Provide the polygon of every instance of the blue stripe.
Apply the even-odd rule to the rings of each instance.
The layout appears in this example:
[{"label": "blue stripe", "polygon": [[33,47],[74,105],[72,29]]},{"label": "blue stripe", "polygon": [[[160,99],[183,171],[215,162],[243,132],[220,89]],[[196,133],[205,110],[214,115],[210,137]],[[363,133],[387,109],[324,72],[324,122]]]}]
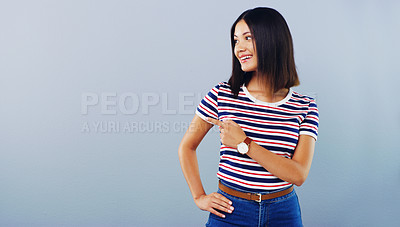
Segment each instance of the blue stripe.
[{"label": "blue stripe", "polygon": [[[256,189],[249,188],[240,186],[241,185],[233,184],[231,183],[221,179],[221,182],[223,182],[223,184],[227,186],[235,189],[241,191],[245,192],[258,193],[260,192],[260,190]],[[274,193],[272,192],[283,190],[281,189],[276,189],[274,190],[268,190],[268,193]],[[291,186],[286,186],[289,187]]]},{"label": "blue stripe", "polygon": [[274,183],[272,184],[281,183],[285,181],[280,180],[282,179],[276,178],[271,179],[252,177],[246,176],[238,174],[235,173],[225,169],[221,168],[219,168],[219,172],[220,172],[233,177],[247,181],[248,181],[256,183]]},{"label": "blue stripe", "polygon": [[[243,164],[236,163],[226,159],[220,161],[221,164],[229,164],[231,166],[239,168],[243,168]],[[250,166],[246,166],[246,170],[257,171],[264,172],[267,170],[260,166],[252,166],[248,165]]]},{"label": "blue stripe", "polygon": [[204,100],[201,102],[205,107],[206,107],[212,112],[216,114],[217,115],[218,110],[212,105]]}]

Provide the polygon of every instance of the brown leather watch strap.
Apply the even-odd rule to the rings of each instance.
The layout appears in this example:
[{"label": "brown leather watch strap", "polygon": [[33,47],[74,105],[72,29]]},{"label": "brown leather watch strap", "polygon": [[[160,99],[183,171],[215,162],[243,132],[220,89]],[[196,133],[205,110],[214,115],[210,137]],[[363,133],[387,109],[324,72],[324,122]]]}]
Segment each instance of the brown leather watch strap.
[{"label": "brown leather watch strap", "polygon": [[249,146],[252,140],[251,138],[247,137],[246,138],[244,141],[244,143],[245,143]]}]

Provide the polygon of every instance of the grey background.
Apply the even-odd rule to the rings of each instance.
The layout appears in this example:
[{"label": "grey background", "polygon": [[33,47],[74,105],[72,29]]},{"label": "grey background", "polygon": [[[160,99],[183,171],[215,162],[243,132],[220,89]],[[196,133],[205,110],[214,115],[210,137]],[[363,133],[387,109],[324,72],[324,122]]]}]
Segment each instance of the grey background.
[{"label": "grey background", "polygon": [[[396,226],[400,225],[399,216],[400,157],[398,145],[400,122],[400,110],[397,92],[399,77],[400,3],[395,1],[208,1],[34,1],[1,1],[0,15],[0,226],[203,226],[207,219],[207,213],[199,210],[194,203],[180,169],[177,150],[185,129],[175,129],[191,121],[196,106],[202,96],[217,83],[228,79],[231,65],[229,30],[232,23],[244,10],[258,6],[270,6],[281,12],[286,19],[293,35],[296,61],[302,84],[294,90],[316,96],[320,113],[320,134],[311,171],[305,185],[296,189],[299,195],[305,226]],[[111,92],[116,94],[108,99],[115,104],[125,94],[134,94],[141,99],[147,94],[161,99],[145,113],[145,102],[135,103],[129,98],[124,104],[128,109],[137,104],[139,108],[136,114],[123,114],[116,105],[106,106],[116,114],[104,114],[102,102],[90,107],[87,114],[82,114],[82,95],[90,92],[100,96]],[[207,192],[216,191],[219,137],[215,130],[207,135],[198,150],[201,175]],[[100,124],[133,122],[146,124],[143,131],[123,132],[104,127],[104,131],[82,131],[83,124]],[[166,124],[158,131],[152,129],[154,123]],[[177,112],[169,115],[163,105]],[[186,104],[178,100],[183,94]],[[183,103],[185,111],[178,111]]]}]

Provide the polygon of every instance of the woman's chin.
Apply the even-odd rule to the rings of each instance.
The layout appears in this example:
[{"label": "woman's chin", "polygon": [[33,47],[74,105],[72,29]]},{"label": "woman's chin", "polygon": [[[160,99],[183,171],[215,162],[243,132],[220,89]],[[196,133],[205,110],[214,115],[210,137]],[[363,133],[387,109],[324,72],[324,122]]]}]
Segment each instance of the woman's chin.
[{"label": "woman's chin", "polygon": [[242,71],[247,72],[247,73],[250,72],[254,72],[255,70],[255,69],[247,67],[241,67]]}]

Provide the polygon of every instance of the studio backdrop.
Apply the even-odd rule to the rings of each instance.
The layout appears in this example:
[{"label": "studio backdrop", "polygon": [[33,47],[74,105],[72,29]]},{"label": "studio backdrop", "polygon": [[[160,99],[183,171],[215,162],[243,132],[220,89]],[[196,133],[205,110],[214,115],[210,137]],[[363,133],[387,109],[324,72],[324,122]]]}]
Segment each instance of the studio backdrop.
[{"label": "studio backdrop", "polygon": [[[286,19],[293,37],[296,63],[301,84],[293,89],[316,98],[320,113],[320,125],[313,163],[307,180],[301,187],[297,187],[305,226],[399,226],[400,159],[398,142],[400,137],[400,107],[398,99],[400,46],[400,1],[347,1],[341,0],[269,1],[133,1],[43,0],[33,1],[2,1],[0,10],[0,226],[204,226],[209,214],[198,209],[193,200],[180,168],[178,157],[178,146],[195,113],[196,106],[208,91],[219,82],[228,80],[231,72],[230,28],[236,18],[245,10],[259,6],[276,8]],[[207,194],[216,191],[219,150],[218,128],[212,128],[197,150],[201,175]]]}]

